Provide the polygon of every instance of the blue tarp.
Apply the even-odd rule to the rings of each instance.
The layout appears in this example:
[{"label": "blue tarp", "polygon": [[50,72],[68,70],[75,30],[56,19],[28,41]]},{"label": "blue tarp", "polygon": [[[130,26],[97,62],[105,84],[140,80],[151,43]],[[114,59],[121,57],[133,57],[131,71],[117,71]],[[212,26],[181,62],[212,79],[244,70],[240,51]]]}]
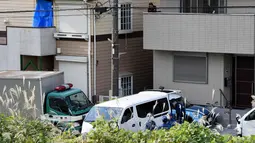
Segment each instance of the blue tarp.
[{"label": "blue tarp", "polygon": [[33,27],[52,27],[53,25],[53,14],[52,3],[53,5],[52,1],[46,0],[37,0],[36,8],[34,14],[33,23]]}]

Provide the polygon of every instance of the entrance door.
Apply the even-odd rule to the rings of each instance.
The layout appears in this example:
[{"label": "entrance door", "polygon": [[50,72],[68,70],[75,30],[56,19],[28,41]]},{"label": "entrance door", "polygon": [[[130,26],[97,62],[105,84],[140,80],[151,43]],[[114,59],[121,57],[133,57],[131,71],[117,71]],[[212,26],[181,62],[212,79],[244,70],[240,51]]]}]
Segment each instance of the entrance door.
[{"label": "entrance door", "polygon": [[254,92],[254,57],[243,57],[237,56],[235,60],[236,64],[235,71],[236,76],[235,77],[235,90],[234,105],[237,107],[251,108],[251,96]]}]

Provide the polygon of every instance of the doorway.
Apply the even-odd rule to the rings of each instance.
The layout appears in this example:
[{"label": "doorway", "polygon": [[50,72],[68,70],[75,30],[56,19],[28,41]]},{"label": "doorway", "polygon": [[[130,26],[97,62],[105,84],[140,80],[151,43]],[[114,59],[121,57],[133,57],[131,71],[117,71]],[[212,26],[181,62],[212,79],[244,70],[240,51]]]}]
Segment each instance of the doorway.
[{"label": "doorway", "polygon": [[251,95],[254,94],[254,57],[242,56],[237,56],[233,57],[233,83],[234,87],[233,88],[232,103],[233,107],[240,108],[250,108],[251,106],[251,99],[252,101]]}]

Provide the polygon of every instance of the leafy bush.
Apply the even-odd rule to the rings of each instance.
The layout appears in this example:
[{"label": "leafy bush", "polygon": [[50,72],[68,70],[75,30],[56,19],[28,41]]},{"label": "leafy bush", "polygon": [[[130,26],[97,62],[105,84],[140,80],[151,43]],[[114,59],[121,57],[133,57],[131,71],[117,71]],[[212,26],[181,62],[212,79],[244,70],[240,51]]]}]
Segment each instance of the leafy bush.
[{"label": "leafy bush", "polygon": [[53,125],[45,122],[42,122],[38,120],[29,120],[24,118],[11,116],[8,117],[3,115],[0,115],[0,127],[1,125],[0,132],[0,142],[9,143],[21,143],[25,142],[30,143],[34,142],[41,143],[50,142],[51,139],[55,136],[59,136],[61,132],[55,128],[54,129]]},{"label": "leafy bush", "polygon": [[241,138],[239,137],[235,137],[228,135],[223,136],[218,134],[216,134],[209,129],[205,127],[199,125],[195,123],[190,124],[186,122],[184,124],[175,126],[169,130],[144,131],[144,132],[140,131],[135,133],[130,131],[122,130],[124,129],[113,128],[104,120],[101,119],[96,121],[93,125],[95,129],[89,133],[86,138],[87,143],[143,143],[251,143],[255,142],[255,136],[249,137],[245,137]]}]

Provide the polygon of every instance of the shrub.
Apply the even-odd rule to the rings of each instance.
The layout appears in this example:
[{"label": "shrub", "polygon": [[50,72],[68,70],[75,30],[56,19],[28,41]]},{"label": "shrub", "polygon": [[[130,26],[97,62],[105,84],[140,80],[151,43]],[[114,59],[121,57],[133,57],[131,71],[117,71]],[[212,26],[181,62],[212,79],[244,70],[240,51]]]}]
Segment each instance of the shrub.
[{"label": "shrub", "polygon": [[8,117],[4,115],[0,115],[0,127],[1,125],[0,132],[0,142],[9,143],[30,143],[34,142],[41,143],[49,142],[51,141],[53,137],[60,135],[60,131],[53,127],[53,125],[46,122],[42,122],[38,120],[29,120],[24,118],[11,116]]},{"label": "shrub", "polygon": [[184,124],[175,126],[169,130],[162,130],[148,131],[142,132],[140,131],[135,133],[130,131],[122,130],[124,129],[112,128],[109,123],[101,119],[92,124],[96,128],[88,134],[86,138],[87,143],[144,143],[251,143],[255,142],[255,136],[249,137],[242,137],[244,138],[229,136],[231,135],[226,135],[222,136],[213,132],[209,129],[203,126],[201,126],[195,123],[189,123],[185,122]]}]

